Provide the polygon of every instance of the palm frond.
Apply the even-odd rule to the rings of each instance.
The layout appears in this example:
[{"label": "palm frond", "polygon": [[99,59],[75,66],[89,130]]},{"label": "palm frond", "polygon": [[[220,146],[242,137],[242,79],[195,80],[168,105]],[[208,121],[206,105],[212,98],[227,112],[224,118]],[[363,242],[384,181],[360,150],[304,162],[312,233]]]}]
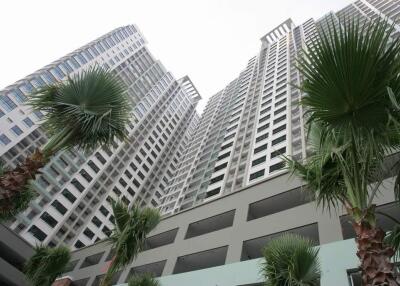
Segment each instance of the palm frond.
[{"label": "palm frond", "polygon": [[27,277],[31,282],[33,286],[51,286],[54,281],[57,277],[63,273],[69,262],[71,256],[70,251],[67,247],[63,247],[51,248],[43,246],[36,246],[34,255],[28,260],[25,266],[25,273]]},{"label": "palm frond", "polygon": [[9,220],[19,213],[27,209],[31,201],[38,195],[31,185],[29,185],[25,187],[23,191],[16,193],[12,198],[12,200],[7,201],[3,203],[7,202],[7,206],[0,208],[0,222]]},{"label": "palm frond", "polygon": [[267,246],[263,249],[263,253],[265,260],[262,267],[262,273],[265,278],[267,286],[279,286],[283,285],[300,286],[313,286],[319,285],[319,281],[321,273],[318,255],[319,249],[314,247],[313,246],[313,242],[301,236],[292,234],[285,234],[280,237],[269,242]]},{"label": "palm frond", "polygon": [[144,273],[146,274],[141,274],[133,275],[128,281],[128,286],[161,286],[160,282],[151,275],[152,274]]},{"label": "palm frond", "polygon": [[135,204],[129,208],[124,205],[124,203],[118,202],[113,205],[114,215],[116,223],[116,227],[114,229],[110,238],[113,243],[113,247],[115,248],[115,256],[112,264],[107,273],[109,276],[132,262],[143,248],[145,243],[146,238],[149,232],[153,230],[159,222],[161,218],[159,211],[152,208],[141,208]]},{"label": "palm frond", "polygon": [[[319,41],[312,47],[303,52],[297,64],[300,71],[305,78],[301,88],[306,94],[301,103],[307,108],[311,121],[320,121],[338,129],[348,130],[350,127],[381,130],[386,128],[393,105],[387,93],[387,86],[399,90],[398,76],[400,71],[400,40],[391,41],[390,35],[394,28],[385,21],[378,20],[374,22],[361,25],[357,22],[342,23],[344,28],[331,22],[327,30],[321,31]],[[400,115],[395,115],[397,119]]]},{"label": "palm frond", "polygon": [[389,231],[385,238],[385,243],[392,247],[395,251],[395,256],[393,257],[395,261],[399,261],[400,257],[400,225],[396,225],[390,232]]},{"label": "palm frond", "polygon": [[131,107],[125,91],[126,89],[121,81],[112,74],[98,67],[93,67],[63,82],[41,88],[30,98],[29,103],[34,110],[42,111],[45,115],[43,125],[48,132],[53,135],[50,139],[44,150],[52,151],[77,146],[85,150],[94,148],[100,145],[110,145],[116,138],[122,140],[126,137],[126,133],[125,126],[130,118],[129,114]]}]

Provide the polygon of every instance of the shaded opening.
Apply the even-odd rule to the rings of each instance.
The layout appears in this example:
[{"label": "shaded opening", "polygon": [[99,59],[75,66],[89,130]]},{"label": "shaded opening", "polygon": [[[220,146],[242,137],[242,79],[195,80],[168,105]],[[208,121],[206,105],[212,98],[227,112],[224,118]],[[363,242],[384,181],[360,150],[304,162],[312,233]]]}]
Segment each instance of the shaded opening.
[{"label": "shaded opening", "polygon": [[86,257],[82,264],[80,268],[83,268],[98,264],[104,253],[105,252],[101,252],[101,253],[96,254]]},{"label": "shaded opening", "polygon": [[166,245],[171,244],[174,242],[178,231],[178,228],[176,228],[171,230],[152,236],[147,238],[145,244],[144,251],[152,249]]},{"label": "shaded opening", "polygon": [[[101,274],[103,275],[97,275],[93,282],[90,286],[100,286],[100,284],[102,280],[105,275],[106,274]],[[121,275],[122,271],[115,273],[111,281],[110,285],[118,284],[117,283]]]},{"label": "shaded opening", "polygon": [[[351,217],[347,215],[340,216],[340,221],[342,230],[343,238],[346,239],[355,238],[356,235],[353,229]],[[400,206],[397,202],[393,202],[376,207],[376,211],[380,211],[391,216],[392,217],[400,221]],[[380,214],[376,214],[377,221],[377,225],[382,228],[385,232],[390,231],[397,224],[393,220]]]},{"label": "shaded opening", "polygon": [[85,279],[75,280],[77,281],[72,281],[71,286],[86,286],[88,281],[89,281],[90,278],[83,278]]},{"label": "shaded opening", "polygon": [[262,253],[263,248],[273,239],[278,237],[285,233],[290,233],[297,234],[310,239],[314,242],[314,245],[319,245],[319,238],[318,227],[317,223],[311,224],[276,233],[265,236],[260,237],[249,240],[243,242],[241,260],[242,261],[258,258],[263,256]]},{"label": "shaded opening", "polygon": [[78,258],[78,260],[70,261],[66,267],[65,271],[64,272],[64,273],[69,272],[73,270],[77,264],[79,260]]},{"label": "shaded opening", "polygon": [[25,262],[25,258],[20,255],[15,251],[4,243],[0,241],[0,257],[11,265],[18,269],[18,270],[23,271]]},{"label": "shaded opening", "polygon": [[279,194],[250,204],[249,207],[247,221],[256,219],[276,213],[293,208],[297,206],[302,205],[308,203],[312,201],[312,197],[306,194],[299,188]]},{"label": "shaded opening", "polygon": [[235,209],[227,212],[211,217],[195,222],[191,223],[188,228],[185,238],[186,239],[202,235],[208,233],[223,229],[229,227],[233,225],[234,216],[235,214]]},{"label": "shaded opening", "polygon": [[126,282],[128,281],[130,277],[136,274],[140,274],[149,273],[153,275],[155,277],[159,277],[161,276],[165,266],[166,262],[166,260],[164,260],[162,261],[156,262],[131,268],[127,277]]},{"label": "shaded opening", "polygon": [[203,269],[217,266],[224,265],[225,263],[228,247],[228,246],[221,247],[204,251],[183,256],[177,258],[177,261],[174,268],[173,274],[181,273]]}]

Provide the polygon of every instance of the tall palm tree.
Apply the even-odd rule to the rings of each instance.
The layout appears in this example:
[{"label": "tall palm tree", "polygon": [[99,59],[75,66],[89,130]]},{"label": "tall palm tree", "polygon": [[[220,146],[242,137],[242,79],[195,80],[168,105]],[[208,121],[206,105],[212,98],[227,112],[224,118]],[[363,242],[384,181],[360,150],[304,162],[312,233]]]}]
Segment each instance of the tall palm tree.
[{"label": "tall palm tree", "polygon": [[25,272],[26,276],[29,280],[33,286],[51,286],[52,284],[58,276],[65,272],[67,266],[71,257],[70,250],[66,247],[59,247],[53,248],[42,246],[36,246],[34,255],[26,262],[25,268]]},{"label": "tall palm tree", "polygon": [[160,214],[158,210],[146,207],[142,208],[136,205],[131,206],[130,208],[122,202],[119,201],[112,204],[113,214],[115,218],[115,227],[110,237],[115,253],[107,271],[102,281],[101,286],[110,286],[110,284],[114,274],[132,262],[143,248],[147,234],[156,227],[160,220]]},{"label": "tall palm tree", "polygon": [[156,279],[150,274],[146,273],[147,274],[136,275],[132,276],[129,280],[128,282],[128,286],[161,286],[160,282]]},{"label": "tall palm tree", "polygon": [[314,247],[312,241],[299,235],[291,234],[285,234],[280,237],[273,240],[268,243],[263,250],[263,255],[265,259],[262,266],[262,273],[266,282],[266,286],[318,286],[321,274],[318,255],[319,249]]},{"label": "tall palm tree", "polygon": [[58,151],[75,147],[85,150],[90,150],[99,146],[111,144],[115,138],[123,140],[126,136],[125,126],[129,121],[130,104],[125,92],[125,87],[115,76],[99,67],[95,67],[87,70],[66,81],[43,87],[30,97],[28,104],[35,110],[45,113],[42,125],[51,136],[45,146],[40,150],[38,149],[20,165],[12,170],[5,171],[0,177],[0,220],[7,218],[15,214],[12,202],[27,190],[28,181],[34,179],[38,172],[51,158]]},{"label": "tall palm tree", "polygon": [[310,156],[302,163],[287,158],[289,169],[307,182],[319,205],[325,208],[344,206],[353,221],[353,226],[356,233],[357,255],[361,262],[363,285],[397,285],[393,265],[390,260],[394,253],[393,248],[384,243],[385,232],[377,226],[374,201],[383,178],[382,171],[385,156],[400,147],[400,105],[398,104],[400,96],[400,39],[390,39],[394,28],[382,20],[362,25],[356,22],[345,22],[336,27],[332,22],[327,29],[322,31],[319,40],[314,41],[313,46],[308,48],[299,59],[298,68],[304,79],[300,88],[304,93],[301,103],[306,111]]}]

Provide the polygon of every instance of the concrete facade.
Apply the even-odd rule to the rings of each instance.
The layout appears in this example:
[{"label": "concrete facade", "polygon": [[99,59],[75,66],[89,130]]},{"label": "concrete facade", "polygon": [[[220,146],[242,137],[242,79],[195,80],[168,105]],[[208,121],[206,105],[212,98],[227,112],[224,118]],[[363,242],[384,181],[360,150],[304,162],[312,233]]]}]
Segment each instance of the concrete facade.
[{"label": "concrete facade", "polygon": [[15,233],[10,229],[2,224],[0,224],[0,285],[5,286],[28,286],[29,284],[25,279],[23,272],[23,268],[26,261],[34,252],[33,248],[30,244]]},{"label": "concrete facade", "polygon": [[338,25],[347,19],[358,19],[361,23],[372,21],[378,18],[386,19],[394,25],[393,37],[400,36],[400,0],[359,0],[334,13],[329,13],[317,20],[310,19],[296,26],[290,18],[283,22],[262,37],[259,53],[250,59],[237,78],[233,80],[223,89],[210,98],[200,120],[198,127],[182,156],[182,161],[166,190],[159,207],[162,212],[167,215],[176,213],[194,206],[220,197],[282,172],[284,164],[280,155],[292,156],[299,160],[306,157],[307,153],[303,118],[304,110],[298,103],[303,94],[295,87],[301,84],[302,78],[295,66],[296,56],[311,47],[322,31],[327,29],[331,24]]},{"label": "concrete facade", "polygon": [[[232,263],[252,261],[261,257],[261,249],[272,238],[285,232],[298,233],[314,240],[316,245],[322,246],[341,241],[345,238],[352,238],[347,230],[349,225],[343,211],[324,212],[311,201],[304,200],[300,205],[297,200],[290,201],[290,197],[296,197],[301,191],[302,185],[300,181],[285,174],[262,181],[252,186],[231,194],[163,219],[159,225],[148,237],[147,250],[143,251],[134,262],[115,278],[115,283],[125,283],[130,273],[137,272],[151,272],[158,276],[190,275],[190,272],[224,265],[233,271],[236,267],[229,268]],[[84,281],[86,286],[96,286],[100,275],[105,272],[110,258],[110,246],[105,242],[100,242],[94,245],[83,248],[73,253],[72,259],[74,267],[71,272],[65,273],[75,281]],[[397,205],[390,203],[394,201],[393,189],[393,178],[387,178],[384,183],[382,189],[382,196],[375,202],[398,218],[400,209]],[[380,216],[379,223],[386,230],[391,229],[392,223]],[[173,282],[175,278],[164,278]],[[95,264],[87,263],[88,258]],[[287,196],[283,200],[280,196]],[[228,217],[232,215],[233,221]],[[232,286],[236,284],[225,284]],[[201,283],[197,285],[207,285]]]},{"label": "concrete facade", "polygon": [[110,148],[101,147],[93,152],[84,153],[78,150],[58,152],[31,185],[38,195],[31,203],[28,209],[22,212],[9,222],[9,226],[33,245],[39,243],[51,246],[65,244],[75,249],[91,244],[108,236],[113,226],[113,217],[111,213],[111,201],[119,199],[128,204],[147,205],[157,207],[167,185],[173,174],[190,137],[197,125],[199,118],[195,109],[201,97],[188,76],[178,79],[165,69],[161,62],[154,58],[147,47],[147,43],[143,35],[135,24],[116,29],[0,91],[0,161],[7,168],[13,168],[20,163],[37,148],[44,145],[48,139],[46,133],[38,124],[43,116],[40,112],[33,112],[24,103],[34,88],[64,80],[93,66],[101,66],[113,73],[126,85],[128,97],[134,107],[131,113],[131,119],[126,128],[128,139],[123,142],[114,142]]}]

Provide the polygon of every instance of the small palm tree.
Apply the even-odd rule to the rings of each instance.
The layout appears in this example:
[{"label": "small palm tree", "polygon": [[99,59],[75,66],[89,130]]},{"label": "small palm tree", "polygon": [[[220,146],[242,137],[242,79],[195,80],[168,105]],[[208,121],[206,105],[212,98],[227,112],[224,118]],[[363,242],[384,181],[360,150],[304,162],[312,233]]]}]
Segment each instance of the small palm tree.
[{"label": "small palm tree", "polygon": [[58,276],[65,272],[65,270],[69,262],[71,256],[70,251],[67,247],[59,247],[53,248],[42,246],[36,246],[34,255],[28,260],[25,266],[25,272],[26,276],[32,284],[32,286],[51,286],[52,284]]},{"label": "small palm tree", "polygon": [[269,242],[267,246],[263,249],[263,253],[265,260],[262,267],[262,273],[266,281],[266,286],[318,286],[321,274],[318,256],[319,249],[314,247],[313,246],[313,242],[301,236],[292,234],[285,234]]},{"label": "small palm tree", "polygon": [[128,282],[128,286],[161,286],[160,282],[156,279],[150,274],[146,273],[147,274],[136,275],[132,276],[129,280]]},{"label": "small palm tree", "polygon": [[110,145],[116,137],[122,140],[127,136],[125,127],[129,119],[130,105],[123,84],[112,74],[96,66],[66,81],[43,87],[30,97],[28,103],[33,109],[45,113],[42,125],[51,136],[45,146],[40,150],[38,149],[20,165],[16,169],[5,171],[0,177],[0,220],[8,218],[16,213],[16,209],[10,207],[17,197],[22,196],[27,190],[28,181],[35,179],[39,169],[43,167],[55,153],[61,150],[76,147],[86,150],[91,150],[101,145]]},{"label": "small palm tree", "polygon": [[157,226],[161,218],[158,210],[146,207],[144,208],[134,205],[130,208],[122,202],[119,201],[112,204],[113,214],[115,218],[115,227],[110,237],[110,241],[111,241],[115,250],[115,254],[102,281],[101,286],[109,286],[114,274],[132,262],[143,248],[144,246],[147,234]]},{"label": "small palm tree", "polygon": [[357,253],[361,263],[363,285],[397,285],[393,265],[390,260],[394,253],[393,248],[384,243],[385,232],[377,226],[374,199],[377,195],[383,176],[382,172],[385,156],[400,147],[400,107],[398,103],[400,98],[400,39],[390,39],[394,28],[383,21],[376,21],[362,26],[354,22],[340,23],[339,28],[332,23],[327,30],[322,31],[320,38],[304,52],[298,63],[299,72],[305,77],[300,89],[305,93],[300,103],[306,108],[309,150],[311,155],[302,163],[287,158],[289,169],[309,184],[308,188],[314,195],[318,204],[325,208],[344,206],[353,221],[353,227],[356,233]]}]

